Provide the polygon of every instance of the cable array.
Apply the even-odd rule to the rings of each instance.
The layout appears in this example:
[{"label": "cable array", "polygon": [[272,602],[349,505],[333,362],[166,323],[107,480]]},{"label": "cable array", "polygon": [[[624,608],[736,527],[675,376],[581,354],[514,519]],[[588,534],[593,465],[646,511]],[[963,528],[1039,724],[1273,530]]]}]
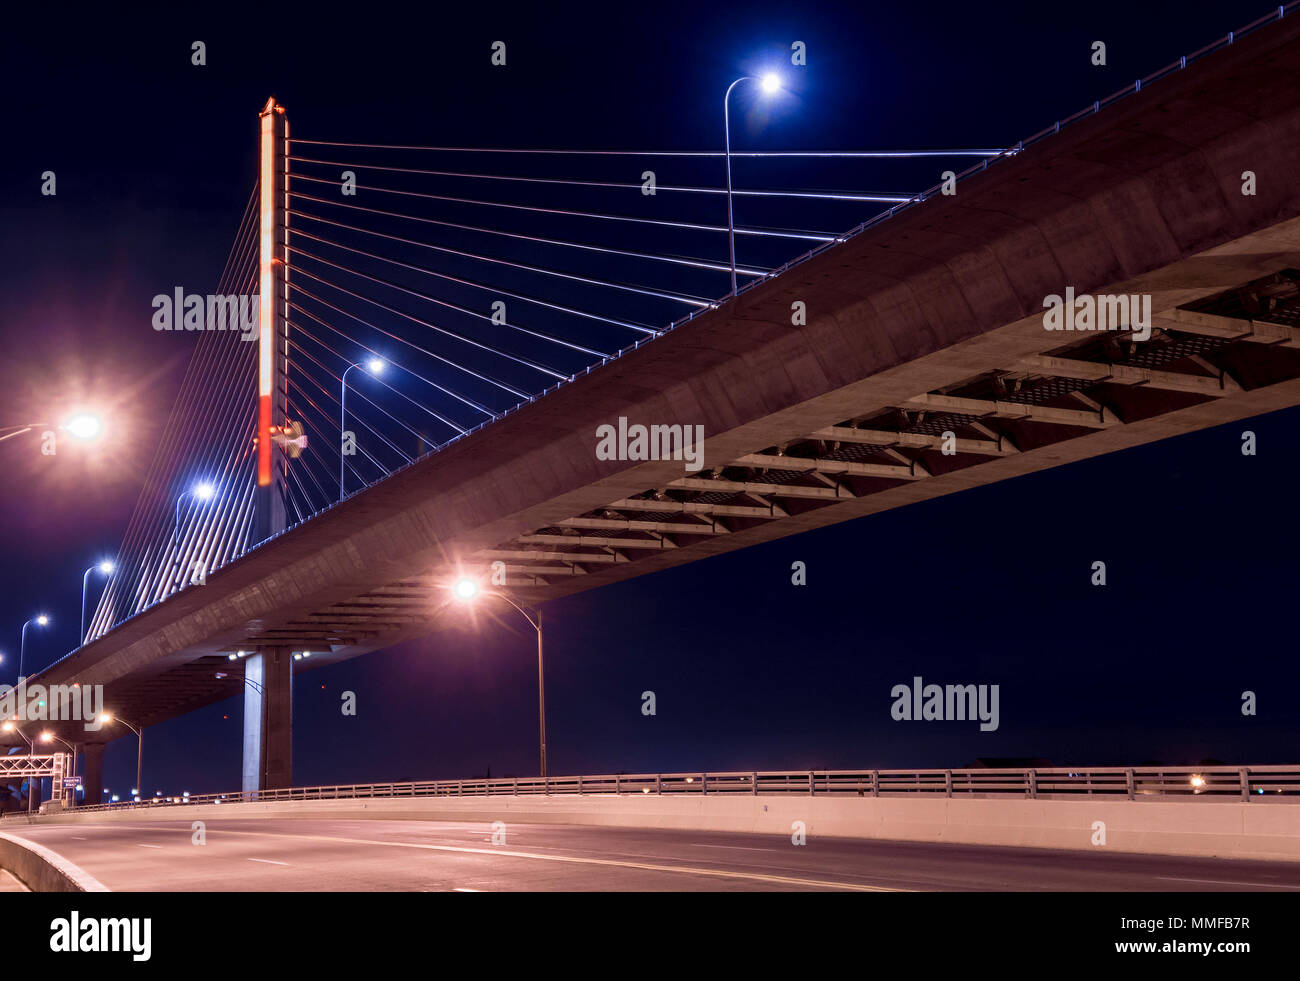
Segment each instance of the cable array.
[{"label": "cable array", "polygon": [[[290,527],[552,387],[657,335],[680,318],[717,307],[730,297],[729,241],[733,233],[739,255],[734,271],[741,284],[763,279],[806,248],[837,242],[876,207],[914,201],[915,193],[862,188],[861,167],[885,168],[876,179],[928,187],[944,159],[998,154],[999,150],[733,151],[735,227],[729,227],[721,151],[627,151],[437,147],[290,139],[286,204],[282,211],[287,300],[280,335],[286,367],[283,390],[285,465],[277,485]],[[201,333],[103,595],[89,625],[92,638],[218,569],[253,547],[256,470],[258,363],[257,333],[207,329]],[[260,189],[255,183],[217,285],[217,294],[250,296],[259,284]],[[823,186],[803,186],[812,171]]]}]

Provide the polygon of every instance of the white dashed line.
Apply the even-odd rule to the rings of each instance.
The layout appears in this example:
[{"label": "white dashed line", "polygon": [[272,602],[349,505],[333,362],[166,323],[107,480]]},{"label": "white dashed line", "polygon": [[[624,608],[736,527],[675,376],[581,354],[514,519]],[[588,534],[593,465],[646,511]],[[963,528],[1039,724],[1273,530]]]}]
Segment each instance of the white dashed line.
[{"label": "white dashed line", "polygon": [[267,860],[254,858],[249,858],[248,861],[284,866],[289,866],[289,863],[271,860]]}]

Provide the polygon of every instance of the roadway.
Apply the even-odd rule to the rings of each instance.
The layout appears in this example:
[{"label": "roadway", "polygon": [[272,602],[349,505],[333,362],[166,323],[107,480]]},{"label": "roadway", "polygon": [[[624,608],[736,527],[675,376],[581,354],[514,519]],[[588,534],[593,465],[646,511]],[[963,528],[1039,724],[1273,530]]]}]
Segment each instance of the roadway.
[{"label": "roadway", "polygon": [[54,850],[114,891],[1101,891],[1233,891],[1300,892],[1300,864],[843,839],[810,837],[803,847],[786,838],[752,834],[521,824],[507,824],[505,844],[493,844],[491,827],[485,823],[381,820],[207,820],[205,845],[195,845],[190,821],[26,826],[11,821],[5,830]]}]

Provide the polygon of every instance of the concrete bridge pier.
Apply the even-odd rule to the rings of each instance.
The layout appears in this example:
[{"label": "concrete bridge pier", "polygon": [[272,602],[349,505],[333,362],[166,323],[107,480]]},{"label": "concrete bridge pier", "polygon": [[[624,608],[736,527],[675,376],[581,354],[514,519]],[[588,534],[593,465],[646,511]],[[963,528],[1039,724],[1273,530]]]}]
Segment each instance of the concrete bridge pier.
[{"label": "concrete bridge pier", "polygon": [[244,658],[245,689],[243,740],[242,790],[247,793],[268,789],[292,787],[292,653],[288,647],[268,647]]}]

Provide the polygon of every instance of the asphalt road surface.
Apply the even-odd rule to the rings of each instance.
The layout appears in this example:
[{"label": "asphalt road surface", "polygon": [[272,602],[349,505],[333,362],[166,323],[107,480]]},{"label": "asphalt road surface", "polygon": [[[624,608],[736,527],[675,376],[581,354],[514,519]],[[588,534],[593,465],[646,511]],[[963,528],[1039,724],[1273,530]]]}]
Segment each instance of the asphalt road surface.
[{"label": "asphalt road surface", "polygon": [[1300,891],[1300,864],[814,838],[798,847],[787,838],[748,834],[517,824],[506,825],[504,843],[494,843],[492,827],[482,823],[375,820],[237,820],[208,820],[205,844],[195,844],[190,822],[35,825],[8,823],[4,830],[53,849],[114,891],[765,891],[816,890],[893,891]]}]

